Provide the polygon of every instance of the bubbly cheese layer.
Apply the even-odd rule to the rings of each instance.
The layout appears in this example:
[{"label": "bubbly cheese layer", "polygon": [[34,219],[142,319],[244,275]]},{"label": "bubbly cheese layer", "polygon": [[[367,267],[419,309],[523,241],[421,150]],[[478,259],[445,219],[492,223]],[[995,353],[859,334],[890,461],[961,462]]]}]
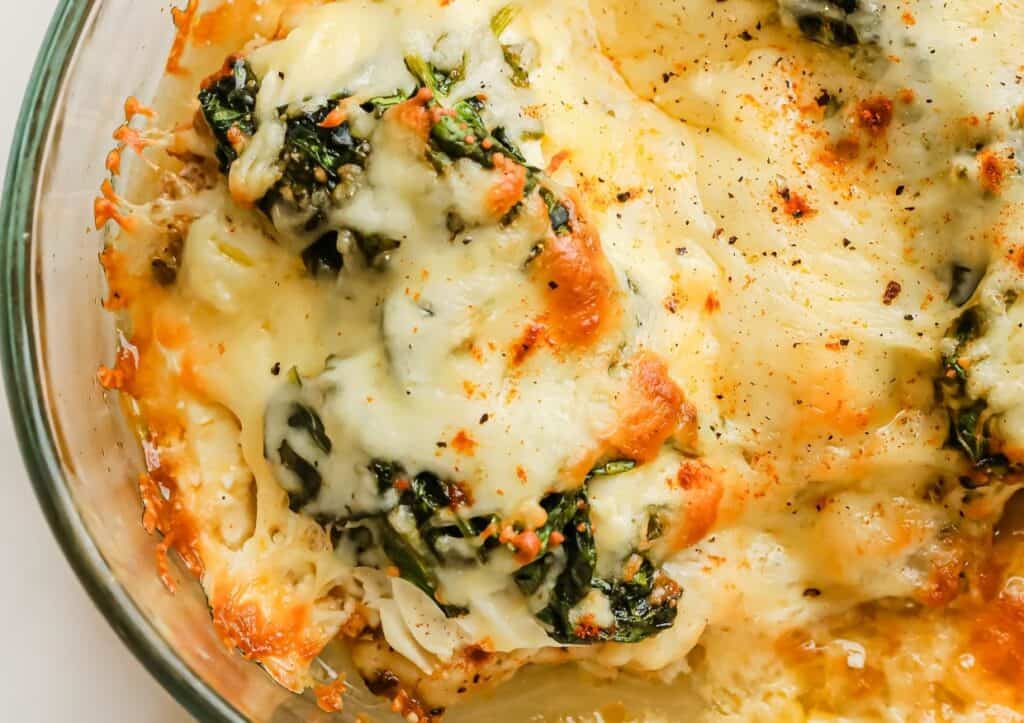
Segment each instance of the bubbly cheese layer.
[{"label": "bubbly cheese layer", "polygon": [[[1024,664],[1024,599],[1018,589],[1014,510],[1024,462],[1022,258],[1016,239],[1021,195],[1017,155],[1024,113],[1016,53],[1024,11],[1017,3],[721,0],[452,0],[242,0],[176,14],[180,38],[156,112],[132,102],[109,168],[132,162],[129,186],[105,184],[96,223],[118,228],[102,257],[126,342],[100,381],[122,391],[146,445],[145,521],[202,581],[221,637],[296,692],[315,685],[323,706],[341,706],[327,643],[343,639],[362,678],[408,719],[425,720],[528,666],[576,662],[593,675],[637,674],[658,682],[619,719],[822,719],[1017,719]],[[522,713],[614,715],[580,682],[581,703],[522,703]]]}]

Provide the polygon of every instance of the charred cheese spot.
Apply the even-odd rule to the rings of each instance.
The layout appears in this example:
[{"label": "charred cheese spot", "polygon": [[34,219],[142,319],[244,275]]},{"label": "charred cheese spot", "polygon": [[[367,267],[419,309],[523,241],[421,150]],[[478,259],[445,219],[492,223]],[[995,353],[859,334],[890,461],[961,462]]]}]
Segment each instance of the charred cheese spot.
[{"label": "charred cheese spot", "polygon": [[618,289],[596,231],[579,213],[575,204],[570,204],[570,215],[573,219],[573,230],[571,234],[550,236],[535,264],[534,278],[541,284],[544,292],[548,329],[555,343],[570,350],[584,349],[596,343],[605,331],[610,329],[619,320]]},{"label": "charred cheese spot", "polygon": [[649,461],[657,457],[662,445],[680,430],[689,413],[684,395],[672,378],[664,361],[652,353],[643,352],[631,361],[631,373],[628,384],[618,403],[618,417],[616,429],[608,438],[608,443],[614,453],[639,462]]}]

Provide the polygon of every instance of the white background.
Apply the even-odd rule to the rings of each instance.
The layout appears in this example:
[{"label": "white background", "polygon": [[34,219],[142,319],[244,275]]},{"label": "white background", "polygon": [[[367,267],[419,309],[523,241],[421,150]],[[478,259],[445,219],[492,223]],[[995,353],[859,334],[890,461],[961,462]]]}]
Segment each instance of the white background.
[{"label": "white background", "polygon": [[[190,720],[187,715],[133,658],[89,600],[55,542],[38,507],[18,451],[3,393],[0,389],[0,470],[6,471],[0,504],[0,616],[4,654],[0,659],[0,719],[25,723],[43,722],[104,723],[110,721],[176,723]],[[0,168],[5,168],[16,117],[30,70],[57,0],[0,0],[4,21],[4,38],[0,46]]]}]

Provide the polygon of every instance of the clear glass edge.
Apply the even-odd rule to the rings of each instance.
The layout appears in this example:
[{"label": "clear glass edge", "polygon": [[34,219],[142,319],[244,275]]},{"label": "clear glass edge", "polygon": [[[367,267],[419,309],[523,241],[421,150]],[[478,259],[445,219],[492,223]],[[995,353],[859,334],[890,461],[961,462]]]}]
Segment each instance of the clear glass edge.
[{"label": "clear glass edge", "polygon": [[32,214],[45,144],[52,130],[52,115],[77,41],[97,0],[61,0],[45,36],[28,83],[13,138],[0,206],[0,287],[5,301],[0,321],[0,357],[9,407],[22,456],[40,506],[61,549],[92,600],[119,637],[154,678],[199,721],[245,722],[246,718],[207,685],[179,659],[125,593],[90,536],[67,489],[57,447],[47,418],[33,318],[33,289],[29,239],[32,232]]}]

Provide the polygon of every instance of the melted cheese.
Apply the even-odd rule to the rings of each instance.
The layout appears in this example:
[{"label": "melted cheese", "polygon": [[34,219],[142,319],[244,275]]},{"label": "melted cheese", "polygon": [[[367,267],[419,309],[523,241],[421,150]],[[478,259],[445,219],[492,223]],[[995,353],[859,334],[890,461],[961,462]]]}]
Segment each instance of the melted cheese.
[{"label": "melted cheese", "polygon": [[[818,719],[830,715],[917,719],[948,704],[956,715],[979,717],[1021,704],[997,682],[975,694],[953,662],[923,671],[879,653],[888,640],[909,660],[922,651],[970,654],[973,606],[987,606],[992,530],[1020,479],[1018,468],[979,491],[959,486],[976,472],[949,439],[950,419],[934,392],[961,305],[981,310],[987,322],[964,353],[967,394],[986,400],[1005,453],[1015,465],[1024,443],[1021,252],[1016,250],[1021,103],[1015,57],[1024,10],[1017,3],[859,2],[851,15],[838,2],[742,0],[520,2],[500,40],[488,26],[503,2],[346,1],[294,8],[272,38],[253,41],[244,53],[261,82],[255,112],[258,128],[223,182],[212,180],[133,208],[154,223],[124,230],[106,269],[139,359],[127,391],[165,461],[150,466],[176,479],[176,500],[194,519],[205,584],[223,637],[296,691],[311,682],[309,663],[338,632],[362,622],[405,660],[396,663],[378,644],[356,648],[365,671],[407,668],[412,687],[447,704],[475,669],[466,657],[482,650],[497,681],[528,662],[564,660],[658,675],[672,700],[703,700],[703,717]],[[681,591],[672,628],[639,643],[568,647],[553,640],[534,616],[552,593],[549,584],[527,599],[515,585],[516,552],[501,545],[485,564],[437,569],[438,599],[469,611],[450,618],[414,583],[387,574],[388,561],[329,539],[336,524],[348,531],[395,503],[369,468],[373,461],[399,461],[404,476],[430,473],[465,490],[464,516],[491,515],[529,530],[547,494],[579,488],[596,464],[622,457],[637,467],[588,482],[599,576],[617,579],[638,551],[652,557]],[[520,166],[457,161],[441,175],[425,158],[429,113],[416,98],[382,115],[360,107],[367,99],[417,88],[404,59],[412,54],[466,69],[444,102],[484,93],[487,128],[504,128],[565,202],[573,232],[555,235],[544,203],[534,194],[508,220],[505,193],[521,191]],[[342,92],[352,132],[372,148],[365,167],[323,215],[252,208],[282,178],[283,107],[314,107]],[[345,263],[336,280],[310,277],[298,254],[332,228]],[[149,279],[149,264],[172,224],[184,241],[177,280],[165,289]],[[861,44],[845,50],[814,44],[799,34],[816,11],[830,23],[849,22]],[[570,613],[571,625],[614,625],[610,600],[595,588]],[[288,503],[307,481],[286,462],[287,450],[312,463],[322,484],[293,512]],[[377,264],[358,256],[358,235],[400,241]],[[316,410],[330,448],[292,422],[296,406]],[[967,300],[949,293],[958,266],[985,280]],[[524,88],[505,58],[511,43],[530,68]],[[213,148],[180,129],[177,141],[210,157]],[[934,686],[915,702],[914,679]],[[198,47],[177,61],[200,63]]]}]

